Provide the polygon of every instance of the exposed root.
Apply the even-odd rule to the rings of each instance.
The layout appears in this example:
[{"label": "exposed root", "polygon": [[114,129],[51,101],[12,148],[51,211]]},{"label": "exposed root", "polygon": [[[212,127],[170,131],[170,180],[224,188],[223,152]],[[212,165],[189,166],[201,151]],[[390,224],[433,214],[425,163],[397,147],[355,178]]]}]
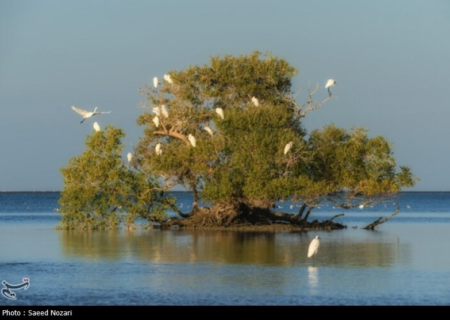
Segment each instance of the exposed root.
[{"label": "exposed root", "polygon": [[296,219],[290,214],[274,214],[269,209],[257,207],[251,207],[241,204],[234,206],[230,204],[211,207],[198,208],[195,213],[186,218],[172,218],[161,223],[161,228],[166,229],[170,228],[193,229],[213,229],[262,230],[308,230],[312,229],[317,230],[330,230],[347,228],[346,226],[332,221],[334,219],[344,214],[337,215],[328,220],[320,222],[316,220],[311,222]]}]

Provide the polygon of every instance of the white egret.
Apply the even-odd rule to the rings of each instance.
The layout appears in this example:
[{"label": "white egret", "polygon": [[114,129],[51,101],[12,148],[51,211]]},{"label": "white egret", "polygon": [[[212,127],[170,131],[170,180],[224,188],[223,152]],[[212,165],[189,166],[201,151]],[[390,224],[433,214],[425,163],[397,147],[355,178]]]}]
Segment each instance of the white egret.
[{"label": "white egret", "polygon": [[159,117],[157,116],[155,116],[152,120],[154,123],[157,129],[159,126]]},{"label": "white egret", "polygon": [[212,130],[209,126],[205,125],[204,128],[204,130],[208,132],[212,137],[214,133]]},{"label": "white egret", "polygon": [[155,147],[155,150],[157,155],[161,155],[162,152],[161,145],[159,142]]},{"label": "white egret", "polygon": [[169,117],[168,111],[166,107],[164,106],[166,105],[162,105],[161,108],[161,112],[164,117],[167,118]]},{"label": "white egret", "polygon": [[333,94],[330,91],[330,87],[332,87],[336,85],[336,81],[333,79],[328,79],[327,84],[326,82],[325,88],[328,89],[329,95],[330,96]]},{"label": "white egret", "polygon": [[255,97],[253,96],[251,99],[252,103],[256,106],[259,106],[259,100]]},{"label": "white egret", "polygon": [[96,122],[94,122],[93,127],[95,131],[100,132],[101,130],[100,125]]},{"label": "white egret", "polygon": [[314,256],[318,253],[319,245],[320,245],[320,241],[318,240],[322,239],[317,235],[311,242],[309,246],[308,253],[307,257],[310,258],[312,257],[313,259],[313,264],[314,262]]},{"label": "white egret", "polygon": [[97,112],[98,107],[95,107],[94,111],[90,112],[85,110],[80,109],[74,106],[70,107],[76,112],[81,115],[82,115],[83,118],[81,122],[79,123],[82,123],[87,119],[92,117],[93,116],[97,115],[110,113],[112,111],[104,112]]},{"label": "white egret", "polygon": [[362,203],[360,206],[359,204],[359,209],[363,209],[364,207],[364,205]]},{"label": "white egret", "polygon": [[155,77],[153,79],[153,84],[156,89],[158,85],[158,79],[159,78]]},{"label": "white egret", "polygon": [[165,74],[163,78],[164,78],[165,81],[171,84],[173,84],[173,80],[172,80],[170,75],[166,74]]},{"label": "white egret", "polygon": [[131,162],[133,156],[131,152],[130,151],[127,155],[127,158],[128,162]]},{"label": "white egret", "polygon": [[189,133],[188,138],[190,142],[193,147],[196,147],[196,139],[191,133],[190,135]]},{"label": "white egret", "polygon": [[153,113],[154,113],[158,116],[161,116],[161,111],[159,107],[153,107],[152,109]]},{"label": "white egret", "polygon": [[215,110],[218,115],[223,119],[224,119],[224,113],[223,109],[219,107],[220,108],[216,108]]},{"label": "white egret", "polygon": [[284,154],[287,154],[292,147],[293,146],[293,142],[291,141],[288,143],[287,143],[284,149]]}]

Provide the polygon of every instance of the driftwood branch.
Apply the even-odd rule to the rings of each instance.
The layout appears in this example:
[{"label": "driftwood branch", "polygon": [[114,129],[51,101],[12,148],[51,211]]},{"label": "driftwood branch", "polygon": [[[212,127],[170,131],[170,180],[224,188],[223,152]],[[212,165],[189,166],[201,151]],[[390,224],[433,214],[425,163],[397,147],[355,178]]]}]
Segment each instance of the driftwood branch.
[{"label": "driftwood branch", "polygon": [[370,224],[363,228],[363,229],[370,230],[374,230],[375,227],[381,224],[386,222],[399,213],[400,206],[398,204],[396,210],[393,214],[388,217],[384,219],[381,217],[376,220]]},{"label": "driftwood branch", "polygon": [[344,216],[344,213],[339,213],[341,214],[338,214],[334,216],[330,219],[328,221],[330,222],[336,218],[343,216]]}]

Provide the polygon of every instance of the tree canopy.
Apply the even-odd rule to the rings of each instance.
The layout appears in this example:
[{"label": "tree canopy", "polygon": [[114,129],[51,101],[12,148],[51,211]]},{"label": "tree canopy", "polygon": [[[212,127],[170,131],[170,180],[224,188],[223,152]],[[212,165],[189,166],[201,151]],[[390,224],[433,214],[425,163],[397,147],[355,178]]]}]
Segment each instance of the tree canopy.
[{"label": "tree canopy", "polygon": [[133,227],[136,218],[141,218],[150,222],[163,220],[165,216],[165,210],[175,201],[162,193],[156,177],[134,170],[122,160],[121,153],[123,146],[120,140],[125,136],[122,130],[107,125],[105,131],[95,132],[87,137],[85,150],[81,156],[70,159],[68,166],[61,169],[64,179],[64,185],[59,202],[62,219],[59,227],[65,229],[83,229],[87,230],[108,229],[116,229],[122,221],[129,227]]},{"label": "tree canopy", "polygon": [[[291,90],[292,80],[298,71],[284,60],[267,53],[254,52],[250,55],[213,57],[207,65],[190,67],[185,70],[171,71],[160,80],[139,90],[147,99],[146,110],[137,118],[137,124],[145,128],[135,151],[132,170],[118,159],[120,147],[116,137],[121,137],[122,131],[110,128],[106,134],[96,134],[87,141],[88,149],[82,157],[71,160],[68,168],[62,169],[67,190],[72,190],[71,181],[89,180],[89,187],[85,186],[85,198],[78,207],[65,206],[65,210],[78,211],[96,208],[98,198],[101,204],[100,216],[104,217],[103,211],[111,212],[120,206],[122,211],[135,212],[131,217],[142,216],[153,203],[160,203],[159,211],[170,208],[186,221],[195,221],[196,225],[215,226],[226,226],[237,223],[270,223],[281,221],[297,224],[305,224],[312,210],[325,200],[345,209],[362,204],[369,205],[395,196],[402,188],[414,186],[416,179],[406,166],[397,167],[391,144],[381,136],[370,138],[365,128],[353,128],[349,131],[332,125],[306,133],[301,120],[310,112],[329,102],[334,96],[326,94],[320,102],[315,99],[324,89],[317,85],[309,90],[304,102],[299,104]],[[182,214],[164,192],[158,193],[153,190],[167,190],[176,185],[180,185],[193,192],[194,200],[192,212]],[[107,166],[113,171],[97,186],[90,181],[93,167],[84,165],[89,159],[99,167]],[[301,204],[298,214],[281,213],[272,211],[275,201],[290,200]],[[109,156],[100,159],[92,151],[110,140],[111,147],[102,151]],[[61,199],[63,204],[74,198],[73,192],[66,191]],[[200,208],[199,200],[206,200],[212,206]],[[84,177],[74,178],[71,169]],[[107,215],[116,224],[117,217]],[[161,194],[162,199],[149,197]]]}]

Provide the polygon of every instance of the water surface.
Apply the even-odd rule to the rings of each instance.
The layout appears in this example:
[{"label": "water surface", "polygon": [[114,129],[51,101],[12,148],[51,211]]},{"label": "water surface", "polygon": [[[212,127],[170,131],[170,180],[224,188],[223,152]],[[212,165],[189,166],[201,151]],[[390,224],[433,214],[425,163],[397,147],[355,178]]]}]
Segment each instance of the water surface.
[{"label": "water surface", "polygon": [[[383,204],[379,207],[359,209],[347,212],[340,222],[349,225],[347,229],[337,231],[264,233],[260,232],[155,230],[85,232],[54,230],[60,216],[56,213],[58,194],[28,194],[0,195],[0,276],[9,283],[20,283],[25,276],[31,280],[29,290],[16,290],[17,300],[9,300],[0,295],[0,305],[13,306],[40,305],[78,305],[82,306],[117,305],[149,305],[238,306],[369,305],[448,305],[450,301],[450,253],[447,247],[450,240],[450,215],[446,208],[450,198],[448,193],[409,193],[401,196],[404,208],[400,214],[374,231],[360,229],[381,215],[386,216],[395,211],[395,204]],[[314,260],[306,258],[309,243],[317,235],[322,238],[318,254]],[[338,213],[330,205],[314,214],[320,220]],[[186,201],[183,207],[189,207],[189,195],[183,194],[178,201]],[[280,203],[288,211],[291,203]]]}]

